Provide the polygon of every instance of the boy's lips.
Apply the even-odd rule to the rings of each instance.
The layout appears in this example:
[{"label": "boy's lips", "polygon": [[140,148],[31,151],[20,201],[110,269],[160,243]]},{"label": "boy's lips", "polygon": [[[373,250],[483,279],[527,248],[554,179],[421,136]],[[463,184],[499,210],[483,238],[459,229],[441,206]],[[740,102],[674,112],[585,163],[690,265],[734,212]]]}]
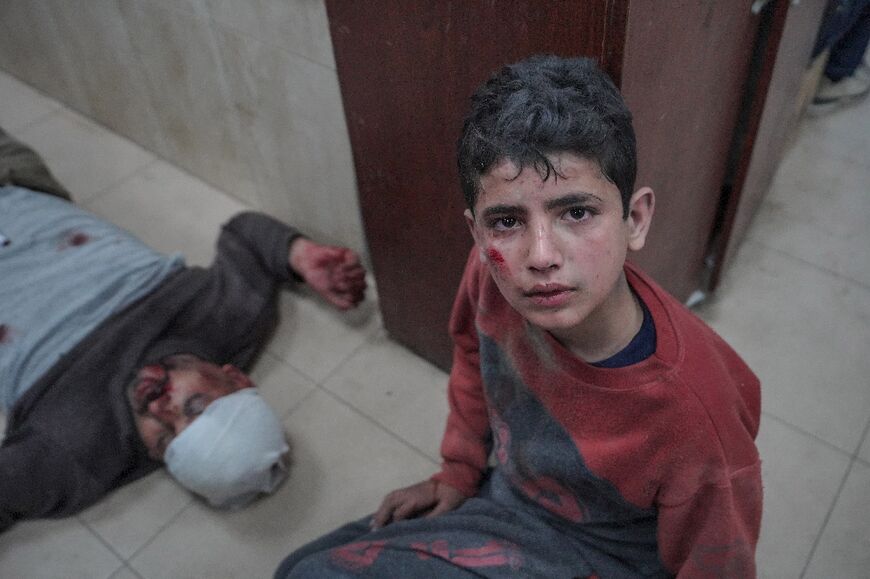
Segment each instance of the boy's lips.
[{"label": "boy's lips", "polygon": [[534,286],[529,290],[522,293],[526,298],[537,305],[548,307],[561,306],[569,300],[574,292],[574,288],[559,284],[551,283],[549,284],[541,284]]}]

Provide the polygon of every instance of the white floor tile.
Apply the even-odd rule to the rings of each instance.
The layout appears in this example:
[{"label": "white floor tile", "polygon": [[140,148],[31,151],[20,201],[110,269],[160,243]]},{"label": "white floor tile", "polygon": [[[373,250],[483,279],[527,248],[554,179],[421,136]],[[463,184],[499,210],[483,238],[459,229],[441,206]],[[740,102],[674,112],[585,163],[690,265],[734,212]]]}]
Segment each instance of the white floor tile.
[{"label": "white floor tile", "polygon": [[8,74],[0,71],[0,128],[11,134],[15,134],[32,122],[58,110],[62,106],[57,102],[45,96]]},{"label": "white floor tile", "polygon": [[448,377],[443,371],[384,337],[383,333],[376,339],[363,346],[323,384],[326,388],[412,445],[425,453],[436,462],[440,462],[439,448],[444,431],[448,410],[446,388]]},{"label": "white floor tile", "polygon": [[369,340],[380,327],[380,318],[376,310],[376,304],[369,298],[356,310],[348,312],[339,312],[300,286],[292,294],[283,292],[279,298],[281,323],[268,347],[268,351],[285,361],[316,382],[321,382],[358,347]]},{"label": "white floor tile", "polygon": [[846,159],[861,163],[866,163],[870,149],[870,97],[860,102],[827,115],[816,117],[807,117],[802,124],[799,139],[811,142],[816,155],[821,157]]},{"label": "white floor tile", "polygon": [[870,575],[870,467],[856,462],[852,468],[804,577],[810,578],[865,579]]},{"label": "white floor tile", "polygon": [[261,394],[281,419],[300,403],[317,385],[286,363],[269,352],[263,352],[250,374],[252,379],[259,389]]},{"label": "white floor tile", "polygon": [[156,157],[132,142],[109,131],[82,116],[67,109],[63,109],[48,117],[29,125],[15,136],[36,150],[44,159],[54,175],[70,192],[77,202],[85,201],[112,185],[116,184],[153,161]]},{"label": "white floor tile", "polygon": [[820,157],[816,152],[818,147],[817,143],[802,140],[788,153],[768,194],[749,232],[749,237],[755,241],[810,262],[822,268],[870,286],[870,260],[865,249],[870,246],[870,233],[866,226],[870,219],[870,200],[867,195],[870,184],[870,167],[867,163],[833,157]]},{"label": "white floor tile", "polygon": [[757,552],[758,576],[771,579],[798,577],[806,562],[849,463],[848,456],[769,417],[763,417],[758,443],[762,461],[762,473],[764,488],[764,504],[761,535]]},{"label": "white floor tile", "polygon": [[742,247],[730,270],[726,274],[720,292],[698,312],[740,353],[761,379],[763,409],[835,445],[851,455],[857,446],[870,412],[870,391],[867,387],[870,363],[866,348],[870,340],[870,290],[833,276],[795,259],[748,241]]},{"label": "white floor tile", "polygon": [[165,471],[160,470],[118,490],[81,514],[81,519],[122,557],[128,558],[144,546],[156,533],[193,500],[192,495],[175,482]]},{"label": "white floor tile", "polygon": [[822,229],[814,224],[798,221],[785,215],[774,206],[766,202],[760,207],[758,219],[764,222],[764,227],[753,228],[749,235],[749,239],[775,250],[798,258],[832,273],[870,288],[870,261],[865,247],[870,247],[870,230],[865,230],[854,235],[846,235],[844,231]]},{"label": "white floor tile", "polygon": [[785,161],[783,170],[779,172],[765,200],[770,205],[778,212],[795,222],[811,225],[823,230],[849,237],[866,232],[866,223],[870,215],[870,205],[866,198],[870,167],[865,163],[835,158],[820,158],[813,155],[811,146],[805,145],[794,148]]},{"label": "white floor tile", "polygon": [[0,577],[17,578],[64,579],[73,577],[102,579],[110,576],[123,562],[115,555],[75,517],[61,520],[45,520],[20,523],[0,536]]},{"label": "white floor tile", "polygon": [[317,391],[285,419],[293,444],[294,460],[290,477],[274,496],[268,497],[243,510],[230,513],[215,511],[197,502],[188,508],[151,543],[129,562],[133,568],[150,579],[269,577],[284,557],[297,547],[346,522],[374,511],[388,490],[416,482],[430,475],[434,469],[430,462],[325,392]]},{"label": "white floor tile", "polygon": [[209,265],[215,256],[215,244],[222,224],[235,214],[248,208],[240,202],[167,163],[158,160],[107,192],[86,202],[85,206],[98,215],[126,229],[150,246],[164,253],[181,252],[189,265]]}]

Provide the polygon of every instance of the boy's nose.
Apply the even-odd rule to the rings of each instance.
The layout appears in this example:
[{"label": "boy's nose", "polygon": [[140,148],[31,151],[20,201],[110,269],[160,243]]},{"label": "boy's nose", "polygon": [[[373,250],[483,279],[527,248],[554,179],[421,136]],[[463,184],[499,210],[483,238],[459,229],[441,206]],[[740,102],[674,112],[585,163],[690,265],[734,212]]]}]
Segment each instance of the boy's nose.
[{"label": "boy's nose", "polygon": [[541,272],[557,268],[561,265],[561,253],[559,249],[557,241],[554,237],[553,232],[546,224],[539,224],[532,228],[531,237],[528,253],[528,267],[533,270]]}]

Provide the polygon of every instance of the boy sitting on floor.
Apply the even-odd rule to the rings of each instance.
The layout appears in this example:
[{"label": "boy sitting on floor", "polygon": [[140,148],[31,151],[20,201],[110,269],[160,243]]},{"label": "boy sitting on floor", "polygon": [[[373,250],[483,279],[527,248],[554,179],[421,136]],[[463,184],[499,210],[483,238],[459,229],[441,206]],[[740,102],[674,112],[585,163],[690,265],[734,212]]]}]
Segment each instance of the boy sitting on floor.
[{"label": "boy sitting on floor", "polygon": [[[642,249],[653,214],[654,194],[647,186],[634,191],[636,156],[631,116],[613,83],[589,60],[535,57],[503,69],[476,92],[459,146],[460,174],[468,208],[464,214],[476,244],[467,262],[449,326],[456,348],[449,386],[450,412],[442,445],[443,467],[430,479],[389,494],[374,516],[351,523],[289,555],[275,577],[365,576],[390,577],[753,577],[762,503],[760,460],[754,443],[759,421],[759,380],[719,336],[625,259],[627,251]],[[496,466],[486,467],[492,450]]]}]

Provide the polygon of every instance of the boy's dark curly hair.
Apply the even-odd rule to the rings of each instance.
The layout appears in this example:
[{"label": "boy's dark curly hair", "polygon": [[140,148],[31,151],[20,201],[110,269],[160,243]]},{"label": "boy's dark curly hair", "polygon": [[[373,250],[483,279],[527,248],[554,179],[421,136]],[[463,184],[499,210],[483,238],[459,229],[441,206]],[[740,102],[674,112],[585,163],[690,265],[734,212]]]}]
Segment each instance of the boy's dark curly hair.
[{"label": "boy's dark curly hair", "polygon": [[544,179],[560,176],[549,158],[554,154],[569,152],[598,163],[605,177],[616,185],[621,194],[625,218],[636,178],[636,144],[631,114],[617,88],[593,60],[586,58],[565,58],[549,55],[538,55],[505,67],[493,76],[473,94],[471,110],[465,121],[458,147],[458,161],[461,184],[467,205],[473,211],[480,188],[480,179],[499,162],[510,159],[520,171],[527,166],[532,165]]}]

